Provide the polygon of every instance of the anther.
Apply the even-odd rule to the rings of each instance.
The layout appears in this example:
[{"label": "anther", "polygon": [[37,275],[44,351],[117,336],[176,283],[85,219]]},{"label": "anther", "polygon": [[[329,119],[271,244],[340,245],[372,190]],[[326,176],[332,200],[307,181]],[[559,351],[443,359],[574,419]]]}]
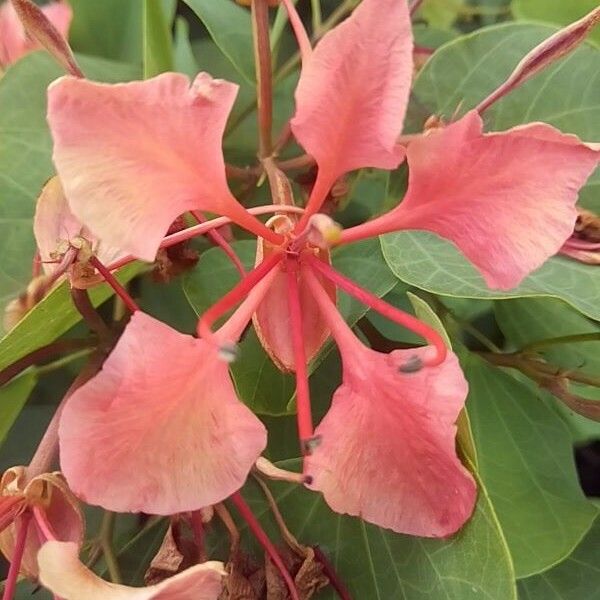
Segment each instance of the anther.
[{"label": "anther", "polygon": [[410,357],[407,361],[398,367],[398,371],[404,373],[415,373],[420,371],[424,366],[424,364],[421,358],[415,355]]},{"label": "anther", "polygon": [[312,485],[314,481],[314,479],[312,475],[305,475],[304,478],[303,483],[306,485]]},{"label": "anther", "polygon": [[302,440],[301,444],[303,455],[312,455],[313,451],[321,444],[322,440],[321,435],[317,435],[310,438]]},{"label": "anther", "polygon": [[218,351],[218,355],[221,360],[229,364],[234,362],[238,358],[239,352],[237,344],[233,342],[226,342],[219,347]]}]

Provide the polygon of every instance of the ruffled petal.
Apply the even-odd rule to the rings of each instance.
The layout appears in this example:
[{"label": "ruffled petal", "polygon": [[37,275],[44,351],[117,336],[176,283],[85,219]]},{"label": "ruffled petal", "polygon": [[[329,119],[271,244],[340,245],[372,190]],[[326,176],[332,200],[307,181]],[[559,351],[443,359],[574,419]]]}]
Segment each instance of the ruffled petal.
[{"label": "ruffled petal", "polygon": [[336,512],[358,516],[365,520],[397,532],[426,537],[444,537],[456,532],[472,513],[476,498],[476,485],[471,475],[457,457],[455,448],[456,420],[467,396],[467,385],[454,354],[450,354],[440,367],[428,367],[414,373],[401,373],[399,367],[415,356],[423,358],[432,348],[395,351],[388,355],[369,350],[356,339],[341,348],[344,364],[343,382],[334,395],[331,408],[314,433],[322,439],[311,456],[305,457],[305,474],[312,477],[311,489],[322,491],[328,504]]},{"label": "ruffled petal", "polygon": [[[0,8],[0,67],[5,67],[15,62],[24,55],[33,50],[40,48],[39,43],[27,36],[11,2],[7,0]],[[56,1],[46,5],[41,9],[63,37],[67,37],[72,17],[72,9],[66,1]]]},{"label": "ruffled petal", "polygon": [[238,400],[226,365],[218,356],[216,349],[207,342],[181,334],[145,314],[136,312],[99,374],[74,393],[64,408],[59,432],[62,469],[73,491],[87,502],[118,512],[141,512],[166,515],[198,509],[221,501],[242,486],[252,466],[266,445],[266,429],[249,409]]},{"label": "ruffled petal", "polygon": [[243,226],[273,235],[235,200],[228,189],[221,146],[224,128],[239,86],[223,80],[215,80],[205,73],[199,74],[192,85],[185,75],[167,73],[146,81],[112,85],[97,83],[65,76],[49,87],[48,118],[54,142],[54,160],[72,211],[97,237],[142,259],[150,261],[154,259],[161,240],[176,217],[189,210],[205,210],[229,217]]},{"label": "ruffled petal", "polygon": [[65,600],[217,600],[222,590],[222,580],[225,574],[222,563],[212,561],[194,566],[156,585],[140,588],[135,588],[109,583],[103,580],[90,570],[79,560],[77,545],[70,543],[48,542],[41,549],[38,556],[41,583],[53,593]]},{"label": "ruffled petal", "polygon": [[481,272],[490,288],[511,289],[559,250],[571,233],[577,216],[575,205],[579,191],[600,161],[600,152],[592,145],[585,144],[572,135],[566,135],[547,125],[536,123],[500,133],[483,134],[481,118],[472,110],[458,122],[411,142],[406,153],[410,169],[408,194],[397,208],[377,219],[344,232],[342,238],[346,241],[393,231],[415,229],[431,231],[453,242]]},{"label": "ruffled petal", "polygon": [[316,211],[332,184],[344,173],[363,167],[396,168],[404,158],[404,149],[395,143],[402,127],[407,105],[413,69],[411,24],[406,1],[393,0],[363,0],[348,19],[323,37],[312,53],[305,58],[299,83],[296,92],[296,113],[291,122],[292,131],[299,142],[317,161],[319,168],[319,177],[313,196],[312,212]]}]

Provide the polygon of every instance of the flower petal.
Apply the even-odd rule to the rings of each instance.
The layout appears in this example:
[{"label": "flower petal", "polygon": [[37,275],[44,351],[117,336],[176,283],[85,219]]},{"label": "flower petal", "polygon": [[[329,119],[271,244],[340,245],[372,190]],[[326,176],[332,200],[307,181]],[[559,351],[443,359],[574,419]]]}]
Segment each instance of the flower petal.
[{"label": "flower petal", "polygon": [[[37,202],[34,220],[34,232],[44,272],[49,275],[55,272],[58,267],[59,255],[65,252],[68,243],[78,237],[84,238],[89,243],[90,247],[101,262],[106,265],[123,257],[125,253],[100,242],[94,235],[90,233],[72,213],[65,196],[59,179],[56,175],[46,183]],[[104,281],[103,277],[99,275],[94,276],[92,266],[87,268],[71,269],[70,275],[71,283],[77,287],[88,287]]]},{"label": "flower petal", "polygon": [[472,477],[459,460],[455,452],[456,420],[467,396],[467,385],[454,354],[450,354],[442,366],[425,368],[410,374],[400,372],[399,367],[415,356],[422,358],[431,349],[397,350],[388,355],[369,350],[356,339],[353,347],[343,347],[344,373],[342,386],[335,392],[331,408],[314,433],[322,440],[312,455],[305,459],[305,474],[313,477],[311,488],[323,492],[326,501],[336,512],[359,516],[368,521],[401,533],[429,537],[442,537],[454,533],[472,514],[476,497],[476,487]]},{"label": "flower petal", "polygon": [[[295,365],[288,300],[288,287],[286,273],[280,263],[276,268],[275,276],[253,317],[254,328],[263,347],[273,361],[283,372],[295,372]],[[299,272],[299,280],[300,304],[302,309],[305,353],[307,362],[311,361],[317,354],[328,337],[329,330],[310,291],[306,286],[302,272]],[[272,247],[260,237],[257,246],[256,266],[272,253]],[[326,286],[329,295],[335,302],[336,295],[335,286],[321,277],[322,284]],[[268,225],[280,221],[292,222],[286,216],[277,216],[267,221]],[[329,251],[319,250],[318,257],[330,264]]]},{"label": "flower petal", "polygon": [[[7,0],[0,8],[0,67],[10,65],[29,52],[41,47],[36,41],[27,36],[14,8],[11,2]],[[72,10],[68,3],[63,1],[56,1],[46,5],[41,9],[63,37],[67,37],[72,17]]]},{"label": "flower petal", "polygon": [[217,600],[222,590],[222,580],[225,573],[222,563],[212,561],[194,566],[156,585],[142,588],[135,588],[109,583],[103,580],[90,570],[79,560],[77,546],[71,543],[47,542],[41,549],[38,556],[41,583],[52,592],[65,600]]},{"label": "flower petal", "polygon": [[87,502],[118,512],[142,512],[165,515],[197,509],[221,501],[242,486],[252,466],[266,445],[266,429],[249,409],[238,400],[225,363],[219,359],[216,349],[208,343],[180,333],[137,311],[99,374],[74,393],[64,408],[59,432],[62,469],[73,491]]},{"label": "flower petal", "polygon": [[575,209],[578,193],[600,160],[600,152],[571,135],[566,135],[547,125],[537,123],[500,133],[482,134],[482,122],[476,112],[472,111],[458,122],[417,139],[408,146],[407,154],[410,170],[408,193],[399,206],[382,217],[346,231],[341,235],[344,241],[405,229],[419,229],[433,232],[452,241],[481,272],[490,288],[511,289],[559,250],[572,231],[577,214]]},{"label": "flower petal", "polygon": [[292,131],[299,142],[317,161],[319,168],[319,177],[312,196],[311,213],[317,211],[330,187],[344,173],[363,167],[396,168],[404,158],[404,150],[395,143],[401,131],[406,110],[412,75],[412,36],[407,4],[404,0],[363,0],[348,19],[323,37],[314,50],[303,62],[301,77],[296,92],[296,113],[291,122]]},{"label": "flower petal", "polygon": [[[77,547],[83,543],[85,526],[84,519],[77,500],[69,489],[60,473],[46,473],[35,477],[27,484],[25,477],[25,469],[21,467],[15,467],[7,471],[2,479],[2,493],[20,494],[30,509],[34,505],[41,506],[48,523],[59,540],[73,542]],[[37,554],[42,544],[34,519],[27,534],[26,545],[20,569],[22,574],[32,579],[38,578]],[[0,549],[9,561],[13,555],[17,536],[16,526],[13,524],[0,533]]]},{"label": "flower petal", "polygon": [[243,226],[269,232],[234,199],[227,186],[224,162],[221,146],[224,127],[237,93],[238,85],[221,80],[215,80],[205,73],[199,74],[191,87],[187,76],[167,73],[146,81],[112,85],[96,83],[64,76],[49,87],[48,118],[54,141],[54,160],[73,213],[97,236],[111,246],[118,247],[144,260],[153,261],[161,240],[176,217],[191,209],[205,210],[229,217]]}]

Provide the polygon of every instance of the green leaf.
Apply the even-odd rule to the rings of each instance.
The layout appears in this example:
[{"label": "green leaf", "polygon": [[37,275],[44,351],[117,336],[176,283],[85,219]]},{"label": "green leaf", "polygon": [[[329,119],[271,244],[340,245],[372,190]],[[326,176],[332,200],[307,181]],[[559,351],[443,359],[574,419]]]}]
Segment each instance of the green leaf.
[{"label": "green leaf", "polygon": [[175,69],[179,72],[186,74],[193,79],[199,72],[198,64],[194,55],[189,36],[189,26],[187,21],[182,17],[177,17],[175,28],[174,59]]},{"label": "green leaf", "polygon": [[584,496],[577,478],[569,432],[559,417],[537,394],[532,385],[522,383],[472,355],[465,360],[464,366],[470,389],[467,405],[479,458],[479,473],[488,491],[511,552],[517,578],[526,577],[549,568],[567,557],[590,528],[598,511]]},{"label": "green leaf", "polygon": [[464,4],[464,0],[425,0],[419,14],[433,27],[441,29],[449,29],[457,19]]},{"label": "green leaf", "polygon": [[[0,341],[0,371],[31,352],[52,342],[65,333],[74,325],[81,320],[81,316],[75,308],[70,297],[69,285],[64,282],[49,293],[9,332]],[[89,290],[92,303],[97,307],[114,294],[113,290],[106,284],[101,284]],[[122,269],[117,275],[118,280],[125,283],[139,273],[143,267],[137,262]]]},{"label": "green leaf", "polygon": [[538,351],[551,362],[565,369],[576,368],[593,375],[600,373],[600,326],[584,317],[568,305],[558,300],[547,298],[523,298],[496,303],[495,308],[497,322],[507,339],[518,349],[532,343],[559,337],[583,334],[594,334],[599,336],[597,341],[578,342],[553,345],[541,348]]},{"label": "green leaf", "polygon": [[161,3],[151,0],[144,0],[143,21],[143,50],[144,78],[150,78],[163,72],[172,71],[174,67],[173,44],[169,17]]},{"label": "green leaf", "polygon": [[35,386],[37,379],[35,373],[28,372],[0,388],[0,446],[4,441],[7,434],[23,408],[30,394]]},{"label": "green leaf", "polygon": [[142,20],[143,6],[141,0],[128,1],[120,0],[70,0],[74,13],[74,17],[69,36],[70,41],[75,51],[110,59],[133,63],[141,65],[143,53],[142,36]]},{"label": "green leaf", "polygon": [[[269,484],[287,525],[303,544],[319,546],[328,557],[353,598],[387,600],[403,598],[414,600],[466,600],[483,598],[509,600],[516,598],[514,575],[506,546],[485,489],[481,485],[475,514],[458,534],[448,539],[438,540],[404,536],[366,523],[356,518],[335,514],[327,506],[320,495],[296,485],[276,483]],[[276,531],[263,495],[256,484],[249,482],[243,494],[255,513],[271,533]],[[335,600],[337,595],[329,588],[318,596],[318,600]],[[297,461],[289,461],[279,465],[295,471],[299,468]]]},{"label": "green leaf", "polygon": [[[450,42],[437,51],[420,73],[413,89],[413,101],[410,105],[406,128],[411,131],[421,131],[425,117],[433,113],[440,113],[448,119],[465,113],[474,107],[505,80],[523,57],[538,44],[555,32],[556,28],[520,23],[512,23],[485,28]],[[555,126],[565,132],[577,134],[584,140],[593,141],[600,139],[600,71],[597,67],[600,56],[600,50],[585,43],[564,59],[540,73],[486,111],[485,120],[489,130],[504,130],[517,125],[534,121],[542,121]],[[589,180],[581,195],[582,202],[592,209],[596,208],[600,213],[600,168]]]},{"label": "green leaf", "polygon": [[[530,343],[562,336],[582,334],[600,334],[600,326],[584,317],[562,301],[546,298],[508,300],[496,303],[495,308],[497,322],[508,341],[518,350]],[[536,350],[552,363],[564,369],[578,369],[593,376],[600,372],[600,340],[552,345]],[[575,413],[549,394],[549,400],[566,422],[572,433],[575,442],[584,443],[600,437],[600,424]],[[572,391],[590,399],[596,398],[600,399],[600,390],[584,385],[575,386],[571,384]]]},{"label": "green leaf", "polygon": [[600,545],[600,519],[597,519],[594,525],[584,539],[570,556],[564,561],[552,569],[541,574],[522,580],[518,582],[519,599],[524,600],[600,600],[600,569],[598,565],[598,549]]},{"label": "green leaf", "polygon": [[[598,0],[513,0],[511,6],[514,16],[518,19],[544,22],[557,25],[564,26],[576,21],[590,12],[598,6]],[[597,42],[600,42],[600,30],[597,28],[588,35]]]},{"label": "green leaf", "polygon": [[[232,373],[241,398],[257,413],[275,415],[289,414],[294,408],[289,405],[295,389],[294,377],[280,372],[261,347],[255,333],[251,330],[240,345],[240,358],[232,365]],[[184,278],[184,291],[194,309],[199,315],[236,284],[240,277],[231,263],[220,249],[215,248],[203,253],[196,268]],[[369,240],[336,250],[332,257],[334,267],[361,285],[379,296],[385,295],[397,282],[383,260],[377,240]],[[337,307],[352,326],[367,312],[367,308],[345,294],[340,294]],[[250,268],[254,264],[255,244],[249,240],[232,244],[246,266]]]},{"label": "green leaf", "polygon": [[561,299],[592,319],[600,320],[600,271],[594,265],[587,265],[561,257],[553,257],[515,288],[509,291],[492,290],[488,288],[480,274],[452,244],[429,232],[403,232],[396,234],[388,234],[380,238],[384,256],[390,268],[400,280],[419,288],[438,294],[457,297],[494,299],[549,296]]},{"label": "green leaf", "polygon": [[249,83],[255,81],[254,55],[252,37],[252,29],[249,11],[236,4],[231,0],[184,0],[201,20],[216,44],[237,70]]},{"label": "green leaf", "polygon": [[[51,58],[42,53],[36,53],[24,58],[7,71],[0,81],[0,179],[0,254],[2,258],[0,269],[0,312],[9,300],[22,292],[30,281],[32,260],[34,255],[34,244],[32,221],[36,201],[43,185],[54,173],[51,157],[51,140],[46,121],[46,87],[63,73]],[[98,59],[80,57],[80,65],[90,78],[108,82],[128,80],[140,75],[138,70],[130,66]]]}]

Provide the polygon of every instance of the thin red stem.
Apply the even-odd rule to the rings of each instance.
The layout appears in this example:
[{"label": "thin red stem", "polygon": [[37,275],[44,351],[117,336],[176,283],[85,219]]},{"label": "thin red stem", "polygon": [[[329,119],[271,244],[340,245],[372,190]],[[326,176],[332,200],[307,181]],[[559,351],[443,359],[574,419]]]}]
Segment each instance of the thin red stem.
[{"label": "thin red stem", "polygon": [[90,259],[90,263],[98,270],[108,284],[123,301],[126,306],[132,313],[140,310],[136,303],[131,297],[123,286],[117,280],[106,266],[102,264],[96,256],[92,256]]},{"label": "thin red stem", "polygon": [[194,537],[194,542],[196,546],[198,559],[199,562],[205,562],[206,558],[204,535],[204,524],[202,518],[202,513],[199,509],[198,511],[192,511],[190,520]]},{"label": "thin red stem", "polygon": [[57,541],[57,536],[50,522],[49,521],[45,512],[40,506],[34,505],[32,509],[36,524],[45,542],[46,541]]},{"label": "thin red stem", "polygon": [[11,560],[8,574],[6,580],[2,600],[12,600],[16,590],[16,586],[24,553],[26,545],[28,531],[32,516],[30,512],[26,511],[20,518],[16,525],[18,531],[16,539],[14,552]]},{"label": "thin red stem", "polygon": [[[246,272],[244,267],[239,258],[227,240],[215,229],[211,229],[206,234],[217,246],[221,248],[234,265],[242,277],[245,276]],[[194,210],[190,212],[198,222],[200,224],[206,223],[207,221],[206,217],[199,211]]]},{"label": "thin red stem", "polygon": [[313,425],[305,348],[302,311],[300,301],[298,281],[298,262],[296,258],[289,258],[286,262],[287,290],[288,306],[290,317],[296,384],[297,423],[299,437],[302,453],[306,455],[311,453],[311,443],[313,439]]},{"label": "thin red stem", "polygon": [[313,546],[315,556],[319,562],[323,566],[323,570],[325,574],[341,600],[352,600],[350,595],[346,587],[337,574],[326,555],[321,550],[318,546]]},{"label": "thin red stem", "polygon": [[241,495],[239,491],[231,496],[231,500],[234,504],[242,517],[246,522],[249,528],[268,554],[271,560],[276,566],[283,578],[288,588],[292,600],[300,600],[298,592],[294,583],[277,550],[252,512],[250,508]]},{"label": "thin red stem", "polygon": [[302,257],[310,266],[321,273],[338,287],[390,320],[414,332],[436,348],[436,357],[423,362],[428,366],[437,366],[445,360],[447,353],[447,348],[443,339],[435,330],[411,315],[396,308],[364,289],[359,287],[356,283],[337,272],[330,266],[310,255],[306,254]]},{"label": "thin red stem", "polygon": [[[199,236],[206,235],[208,231],[233,223],[232,219],[228,217],[217,217],[199,225],[193,226],[166,236],[160,244],[160,248],[167,248],[180,243]],[[247,209],[251,215],[259,215],[284,212],[289,213],[302,214],[304,209],[297,206],[266,205]],[[137,260],[134,256],[128,255],[110,264],[108,268],[111,272]]]},{"label": "thin red stem", "polygon": [[211,329],[215,321],[225,314],[245,298],[256,285],[282,260],[283,254],[276,251],[246,275],[237,285],[218,301],[214,304],[203,314],[198,323],[197,330],[199,336],[206,340],[210,340],[217,345],[219,344],[214,340],[214,335]]}]

